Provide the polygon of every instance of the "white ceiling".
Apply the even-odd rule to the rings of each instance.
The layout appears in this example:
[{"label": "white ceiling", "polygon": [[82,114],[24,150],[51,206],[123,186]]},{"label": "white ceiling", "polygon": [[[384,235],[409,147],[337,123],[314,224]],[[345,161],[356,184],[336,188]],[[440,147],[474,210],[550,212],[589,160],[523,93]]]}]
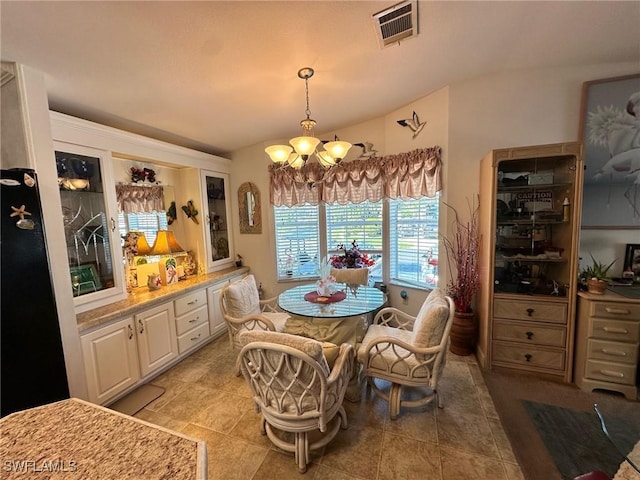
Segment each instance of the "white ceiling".
[{"label": "white ceiling", "polygon": [[51,108],[65,113],[208,152],[222,155],[244,146],[298,135],[305,108],[304,81],[297,77],[298,68],[312,66],[316,72],[309,85],[311,111],[321,133],[384,115],[449,84],[498,71],[528,68],[635,61],[640,65],[640,2],[483,2],[419,1],[419,36],[380,50],[371,15],[397,2],[391,1],[264,1],[136,2],[102,1],[72,2],[1,1],[1,60],[23,63],[44,72]]}]

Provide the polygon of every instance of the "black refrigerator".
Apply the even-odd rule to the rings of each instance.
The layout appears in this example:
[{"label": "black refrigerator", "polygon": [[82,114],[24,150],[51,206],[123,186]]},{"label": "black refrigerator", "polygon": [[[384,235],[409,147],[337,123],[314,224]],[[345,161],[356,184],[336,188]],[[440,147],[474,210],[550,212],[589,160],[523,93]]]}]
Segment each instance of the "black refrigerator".
[{"label": "black refrigerator", "polygon": [[50,272],[50,266],[42,220],[41,203],[36,172],[28,169],[1,170],[0,184],[1,208],[1,228],[0,233],[1,271],[0,296],[1,311],[0,324],[0,417],[13,412],[67,398],[69,393],[58,317]]}]

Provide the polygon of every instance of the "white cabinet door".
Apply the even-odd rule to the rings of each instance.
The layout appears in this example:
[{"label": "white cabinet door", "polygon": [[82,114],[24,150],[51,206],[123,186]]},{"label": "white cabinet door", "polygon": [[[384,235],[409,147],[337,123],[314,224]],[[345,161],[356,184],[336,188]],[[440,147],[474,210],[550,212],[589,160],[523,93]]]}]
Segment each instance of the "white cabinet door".
[{"label": "white cabinet door", "polygon": [[117,208],[111,156],[108,151],[60,141],[54,141],[54,150],[58,175],[59,192],[65,231],[70,280],[76,312],[80,312],[112,302],[125,297],[124,275],[119,233],[117,229]]},{"label": "white cabinet door", "polygon": [[216,337],[226,327],[220,308],[219,301],[222,288],[230,282],[226,281],[214,285],[207,288],[207,296],[209,308],[209,324],[211,335]]},{"label": "white cabinet door", "polygon": [[205,247],[207,255],[206,263],[207,273],[230,266],[235,260],[233,245],[231,217],[231,204],[229,180],[229,174],[203,170],[201,174],[201,190],[204,196],[203,201],[204,219]]},{"label": "white cabinet door", "polygon": [[138,366],[138,353],[133,323],[133,318],[130,317],[81,336],[81,341],[90,402],[104,405],[107,401],[136,383],[140,377]]},{"label": "white cabinet door", "polygon": [[178,352],[173,302],[169,302],[148,310],[135,316],[135,325],[138,342],[141,375],[145,376],[161,367],[177,357]]}]

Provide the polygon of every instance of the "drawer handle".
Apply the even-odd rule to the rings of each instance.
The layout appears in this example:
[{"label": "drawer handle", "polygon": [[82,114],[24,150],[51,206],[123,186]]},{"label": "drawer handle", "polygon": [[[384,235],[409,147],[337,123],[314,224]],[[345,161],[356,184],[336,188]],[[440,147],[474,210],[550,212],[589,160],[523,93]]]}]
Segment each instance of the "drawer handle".
[{"label": "drawer handle", "polygon": [[528,340],[531,340],[534,334],[534,333],[530,331],[526,331],[528,332],[525,332],[525,334]]},{"label": "drawer handle", "polygon": [[534,309],[530,308],[529,307],[526,311],[528,316],[532,316],[534,312]]},{"label": "drawer handle", "polygon": [[621,308],[610,307],[606,307],[606,309],[605,309],[607,313],[616,314],[627,315],[631,313],[629,310]]},{"label": "drawer handle", "polygon": [[627,329],[618,327],[605,327],[607,326],[603,327],[603,331],[609,333],[624,334],[628,334],[629,332]]},{"label": "drawer handle", "polygon": [[193,341],[196,341],[197,340],[201,337],[201,333],[200,333],[195,337],[193,337],[189,340]]},{"label": "drawer handle", "polygon": [[603,375],[611,377],[620,378],[624,378],[624,374],[622,372],[618,372],[609,370],[602,369],[598,371]]},{"label": "drawer handle", "polygon": [[532,358],[532,355],[530,354],[526,354],[524,355],[526,362],[530,362]]},{"label": "drawer handle", "polygon": [[189,319],[189,323],[193,323],[199,320],[199,316],[198,316],[194,318],[190,320]]},{"label": "drawer handle", "polygon": [[187,305],[192,305],[197,303],[198,301],[198,299],[196,299],[192,301],[187,303]]},{"label": "drawer handle", "polygon": [[144,325],[140,318],[138,321],[139,323],[140,331],[139,329],[140,334],[143,334],[144,332]]},{"label": "drawer handle", "polygon": [[131,325],[128,325],[128,328],[129,335],[128,337],[130,341],[133,337],[133,329]]},{"label": "drawer handle", "polygon": [[605,348],[603,348],[602,347],[601,352],[608,355],[623,357],[627,357],[627,353],[623,351],[619,350],[609,350]]}]

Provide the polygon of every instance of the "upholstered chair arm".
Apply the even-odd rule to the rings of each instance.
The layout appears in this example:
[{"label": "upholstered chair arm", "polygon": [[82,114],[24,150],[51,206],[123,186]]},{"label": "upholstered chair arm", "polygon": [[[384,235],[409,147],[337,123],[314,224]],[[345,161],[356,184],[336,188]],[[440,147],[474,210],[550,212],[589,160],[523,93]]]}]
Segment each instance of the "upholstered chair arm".
[{"label": "upholstered chair arm", "polygon": [[372,324],[376,324],[385,326],[396,327],[403,330],[412,330],[415,319],[415,317],[393,307],[385,307],[377,313]]},{"label": "upholstered chair arm", "polygon": [[259,301],[260,309],[263,312],[278,312],[280,311],[277,305],[277,298],[279,297],[270,297],[272,298],[264,299]]}]

